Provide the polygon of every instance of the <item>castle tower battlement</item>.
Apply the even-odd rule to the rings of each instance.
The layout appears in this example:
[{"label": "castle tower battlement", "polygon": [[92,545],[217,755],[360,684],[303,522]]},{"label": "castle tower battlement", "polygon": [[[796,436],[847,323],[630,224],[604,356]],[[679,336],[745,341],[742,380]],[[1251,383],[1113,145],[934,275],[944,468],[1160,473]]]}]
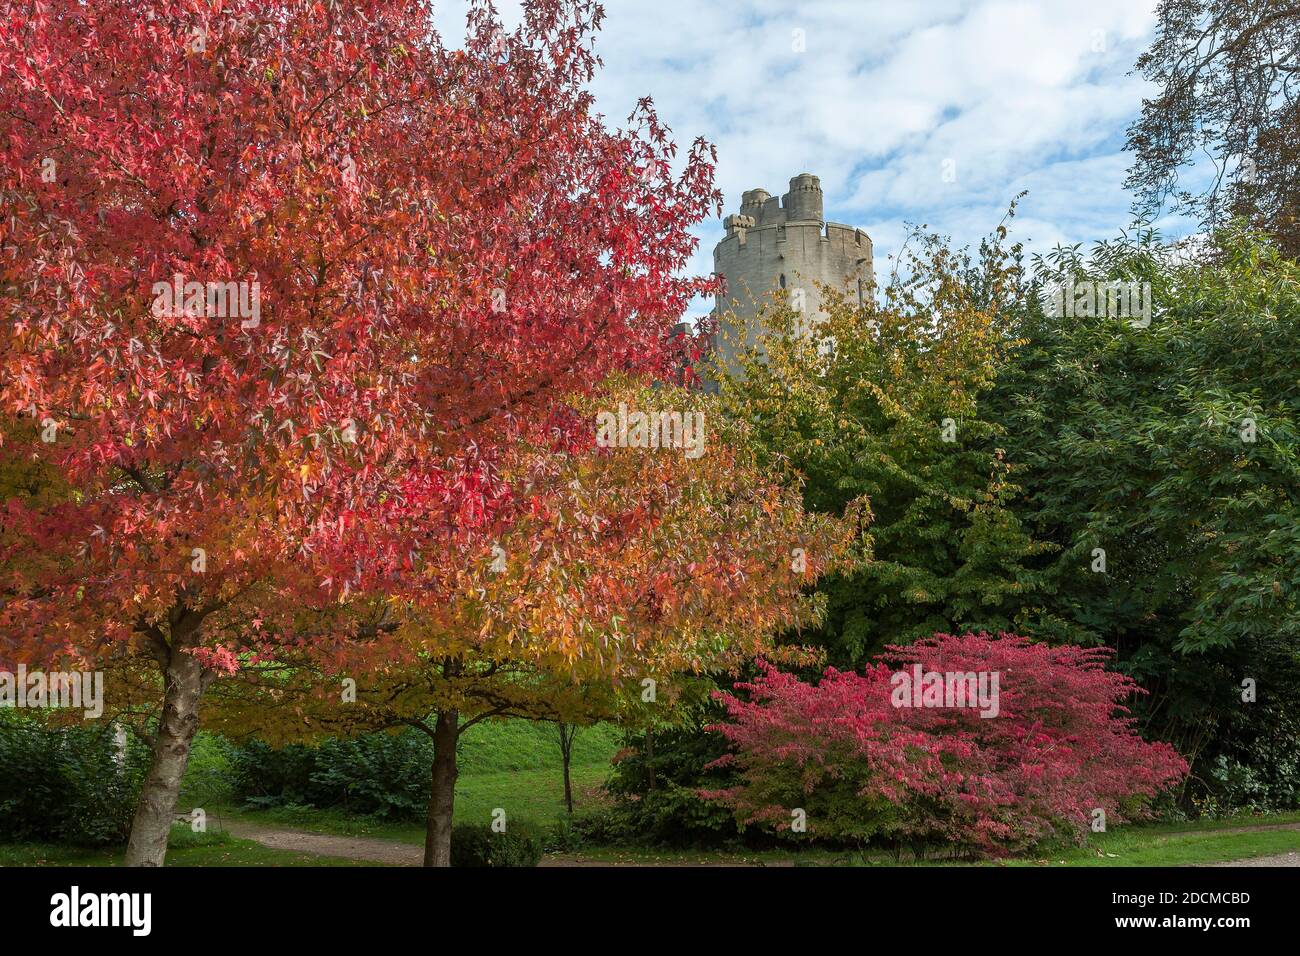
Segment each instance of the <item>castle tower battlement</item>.
[{"label": "castle tower battlement", "polygon": [[[851,300],[861,302],[870,294],[873,266],[871,238],[862,230],[824,220],[822,189],[818,177],[807,172],[791,178],[788,192],[780,199],[759,188],[743,193],[740,214],[725,217],[726,234],[714,249],[714,271],[725,279],[726,291],[715,303],[720,326],[714,345],[715,360],[730,365],[734,358],[734,346],[726,333],[736,334],[734,326],[727,328],[729,312],[742,324],[748,323],[758,312],[767,294],[782,288],[791,293],[791,305],[802,305],[813,324],[822,316],[819,283],[843,291]],[[758,331],[751,328],[745,344],[750,344]]]}]

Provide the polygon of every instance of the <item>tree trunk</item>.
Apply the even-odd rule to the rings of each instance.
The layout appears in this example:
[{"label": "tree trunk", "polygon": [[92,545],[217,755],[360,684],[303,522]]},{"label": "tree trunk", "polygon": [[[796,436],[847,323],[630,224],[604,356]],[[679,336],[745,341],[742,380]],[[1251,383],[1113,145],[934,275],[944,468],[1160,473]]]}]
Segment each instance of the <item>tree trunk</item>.
[{"label": "tree trunk", "polygon": [[165,688],[162,713],[154,743],[152,763],[143,783],[124,861],[125,866],[155,867],[163,865],[179,792],[199,720],[199,704],[207,683],[202,666],[191,654],[178,650],[171,650],[164,671]]},{"label": "tree trunk", "polygon": [[113,728],[114,733],[113,740],[113,761],[120,771],[125,772],[128,744],[127,729],[120,723],[114,723]]},{"label": "tree trunk", "polygon": [[451,863],[451,833],[454,804],[454,789],[458,771],[456,750],[459,733],[459,716],[456,710],[438,711],[434,737],[434,759],[432,768],[431,793],[426,824],[424,867],[449,867]]},{"label": "tree trunk", "polygon": [[571,756],[573,739],[576,734],[576,727],[570,728],[561,722],[559,726],[562,760],[564,792],[564,797],[568,814],[573,815],[573,800],[570,769],[571,765]]}]

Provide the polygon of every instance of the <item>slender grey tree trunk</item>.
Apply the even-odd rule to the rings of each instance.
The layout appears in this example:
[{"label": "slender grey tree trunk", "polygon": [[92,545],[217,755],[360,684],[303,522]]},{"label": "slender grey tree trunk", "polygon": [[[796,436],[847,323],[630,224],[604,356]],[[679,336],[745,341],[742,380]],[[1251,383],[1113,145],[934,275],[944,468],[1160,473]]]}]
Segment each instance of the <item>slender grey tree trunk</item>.
[{"label": "slender grey tree trunk", "polygon": [[203,692],[209,680],[201,664],[189,653],[174,649],[169,652],[164,672],[165,686],[163,708],[153,748],[152,764],[144,780],[124,860],[126,866],[156,867],[163,865],[179,791],[199,721],[199,706]]},{"label": "slender grey tree trunk", "polygon": [[128,741],[126,728],[119,722],[113,725],[113,759],[120,771],[124,771],[126,766]]},{"label": "slender grey tree trunk", "polygon": [[571,758],[573,742],[577,732],[577,726],[562,722],[557,722],[562,760],[564,795],[567,811],[570,817],[573,813],[573,798],[571,780]]},{"label": "slender grey tree trunk", "polygon": [[573,813],[573,800],[570,770],[570,753],[566,750],[563,756],[564,798],[566,803],[567,813],[571,816]]},{"label": "slender grey tree trunk", "polygon": [[456,750],[459,734],[459,716],[457,710],[444,710],[437,713],[434,737],[434,759],[432,769],[431,792],[427,818],[424,867],[451,867],[451,834],[454,804],[454,790],[458,771]]}]

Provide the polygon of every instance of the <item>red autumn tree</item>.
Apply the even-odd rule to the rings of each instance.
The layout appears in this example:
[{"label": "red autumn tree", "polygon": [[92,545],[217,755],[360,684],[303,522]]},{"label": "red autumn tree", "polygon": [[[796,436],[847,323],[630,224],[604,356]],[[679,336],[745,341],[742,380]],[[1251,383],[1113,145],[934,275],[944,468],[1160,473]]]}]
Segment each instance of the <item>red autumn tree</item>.
[{"label": "red autumn tree", "polygon": [[[1016,635],[940,634],[907,647],[893,647],[862,675],[829,669],[815,686],[766,665],[755,682],[736,685],[750,698],[721,693],[731,720],[716,727],[735,749],[720,762],[740,768],[740,785],[706,794],[733,806],[740,820],[788,830],[802,810],[809,834],[852,842],[875,838],[920,849],[937,847],[994,855],[1027,848],[1051,836],[1082,837],[1097,819],[1115,823],[1140,815],[1145,801],[1186,774],[1187,765],[1168,744],[1143,742],[1122,702],[1140,689],[1129,677],[1104,669],[1108,648],[1050,647]],[[955,689],[966,686],[965,707]]]},{"label": "red autumn tree", "polygon": [[[149,771],[127,851],[128,864],[160,865],[204,690],[216,676],[290,648],[332,658],[348,646],[377,648],[387,619],[325,612],[347,593],[376,586],[420,562],[430,595],[449,583],[521,501],[496,464],[521,431],[548,421],[556,396],[584,392],[612,369],[666,374],[672,322],[704,282],[677,277],[695,245],[688,230],[716,204],[708,147],[697,142],[674,178],[674,147],[646,100],[625,130],[608,129],[584,88],[598,65],[589,45],[602,11],[589,0],[531,0],[518,30],[504,33],[485,2],[473,5],[463,49],[442,43],[421,0],[360,0],[347,4],[290,0],[0,0],[0,406],[38,428],[12,428],[15,456],[48,463],[76,492],[57,503],[5,502],[0,663],[46,664],[64,657],[89,666],[137,658],[157,667],[162,696]],[[588,424],[557,419],[559,430]]]},{"label": "red autumn tree", "polygon": [[[688,673],[734,671],[757,654],[775,654],[774,636],[820,622],[821,603],[809,587],[846,555],[852,524],[803,513],[798,488],[781,487],[762,472],[744,422],[722,420],[716,398],[660,385],[654,388],[610,380],[609,390],[574,407],[590,429],[586,447],[519,446],[513,467],[528,478],[528,505],[477,560],[458,568],[455,588],[424,588],[424,574],[447,570],[436,559],[423,561],[381,600],[394,627],[381,659],[372,653],[339,657],[332,675],[302,664],[286,674],[285,657],[264,669],[253,667],[214,693],[212,719],[225,732],[281,741],[409,725],[419,728],[435,742],[426,833],[425,865],[450,866],[458,740],[469,726],[496,717],[556,720],[617,719],[638,697],[650,712],[670,709]],[[613,408],[631,409],[633,415],[659,409],[694,420],[689,447],[593,447],[598,415]],[[353,677],[355,695],[339,694],[343,677]]]}]

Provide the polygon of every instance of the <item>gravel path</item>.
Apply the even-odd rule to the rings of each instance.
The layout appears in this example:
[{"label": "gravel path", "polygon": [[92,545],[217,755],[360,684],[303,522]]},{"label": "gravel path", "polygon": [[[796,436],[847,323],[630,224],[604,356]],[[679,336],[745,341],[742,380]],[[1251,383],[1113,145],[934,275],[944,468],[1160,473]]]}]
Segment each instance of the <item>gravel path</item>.
[{"label": "gravel path", "polygon": [[1300,823],[1285,823],[1283,824],[1271,824],[1247,826],[1208,830],[1191,830],[1170,832],[1162,835],[1169,837],[1196,835],[1211,833],[1218,835],[1227,835],[1251,832],[1258,832],[1280,830],[1300,830]]},{"label": "gravel path", "polygon": [[224,829],[236,838],[251,840],[269,848],[305,853],[314,855],[375,862],[395,866],[420,866],[423,861],[423,847],[379,838],[321,834],[226,819]]},{"label": "gravel path", "polygon": [[1257,857],[1236,861],[1221,862],[1205,865],[1212,867],[1300,867],[1300,852],[1292,851],[1281,855]]}]

